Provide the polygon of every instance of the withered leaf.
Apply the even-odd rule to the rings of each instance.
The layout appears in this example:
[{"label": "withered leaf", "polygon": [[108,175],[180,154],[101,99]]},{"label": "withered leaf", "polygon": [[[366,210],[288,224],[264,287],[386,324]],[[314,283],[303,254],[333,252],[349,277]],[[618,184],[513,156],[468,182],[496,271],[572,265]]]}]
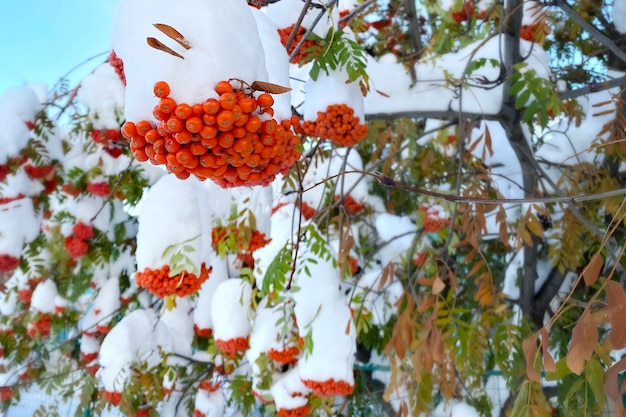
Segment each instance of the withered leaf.
[{"label": "withered leaf", "polygon": [[390,95],[381,91],[376,89],[375,91],[380,95],[384,97],[389,98],[390,96]]},{"label": "withered leaf", "polygon": [[147,40],[148,45],[155,49],[162,51],[179,58],[184,60],[184,57],[180,54],[173,50],[172,49],[155,38],[151,37],[148,37]]},{"label": "withered leaf", "polygon": [[597,280],[599,276],[603,263],[602,257],[600,253],[596,253],[591,260],[587,266],[583,271],[583,277],[586,285],[589,286],[593,285]]},{"label": "withered leaf", "polygon": [[536,333],[531,336],[523,340],[522,345],[523,352],[526,363],[526,367],[528,379],[531,381],[540,382],[540,374],[534,366],[534,360],[538,349],[537,342],[539,334],[540,333]]},{"label": "withered leaf", "polygon": [[626,294],[623,287],[618,282],[610,280],[607,284],[608,309],[609,319],[611,326],[609,339],[614,349],[620,349],[626,347],[626,320],[624,320],[624,315],[626,311]]},{"label": "withered leaf", "polygon": [[566,362],[569,369],[577,375],[581,375],[584,369],[585,361],[590,359],[598,342],[598,332],[597,327],[589,311],[585,310],[578,321],[573,330],[571,345],[566,357]]},{"label": "withered leaf", "polygon": [[155,23],[153,26],[172,39],[178,43],[188,51],[191,47],[189,43],[182,34],[172,27],[166,24],[159,23]]},{"label": "withered leaf", "polygon": [[251,84],[250,88],[255,91],[262,91],[273,94],[282,94],[291,91],[291,88],[282,86],[280,85],[262,81],[255,81]]},{"label": "withered leaf", "polygon": [[445,289],[445,284],[440,277],[437,276],[434,280],[432,286],[432,291],[435,296]]}]

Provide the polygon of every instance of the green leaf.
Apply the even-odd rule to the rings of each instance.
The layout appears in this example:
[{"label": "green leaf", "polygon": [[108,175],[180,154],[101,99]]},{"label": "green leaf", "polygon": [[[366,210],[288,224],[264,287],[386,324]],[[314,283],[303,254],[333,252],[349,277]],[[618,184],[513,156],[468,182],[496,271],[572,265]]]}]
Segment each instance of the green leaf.
[{"label": "green leaf", "polygon": [[523,108],[530,98],[531,92],[528,88],[524,90],[518,95],[518,96],[515,103],[515,109],[519,109]]},{"label": "green leaf", "polygon": [[598,360],[593,358],[586,362],[584,372],[585,378],[595,397],[596,403],[604,403],[606,400],[605,396],[604,383],[604,371],[602,366]]}]

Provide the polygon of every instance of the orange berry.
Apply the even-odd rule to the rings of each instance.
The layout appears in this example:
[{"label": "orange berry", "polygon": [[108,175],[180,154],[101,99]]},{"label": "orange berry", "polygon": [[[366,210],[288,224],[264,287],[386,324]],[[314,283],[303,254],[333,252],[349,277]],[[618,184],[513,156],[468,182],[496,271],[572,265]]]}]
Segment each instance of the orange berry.
[{"label": "orange berry", "polygon": [[274,100],[272,96],[270,94],[266,93],[262,93],[256,98],[258,105],[262,108],[266,108],[270,107],[274,104]]},{"label": "orange berry", "polygon": [[217,123],[220,129],[220,130],[227,131],[225,130],[230,130],[234,127],[233,125],[235,120],[234,119],[234,115],[232,111],[228,110],[222,110],[217,116]]},{"label": "orange berry", "polygon": [[208,139],[215,137],[218,133],[218,131],[217,127],[213,126],[205,126],[200,130],[199,134],[201,138]]},{"label": "orange berry", "polygon": [[220,103],[217,99],[211,98],[207,100],[202,104],[202,105],[204,113],[208,114],[212,114],[214,115],[218,113],[220,109]]},{"label": "orange berry", "polygon": [[274,109],[271,107],[266,107],[268,108],[264,108],[262,111],[263,114],[268,114],[268,115],[273,117],[274,115]]},{"label": "orange berry", "polygon": [[178,167],[183,165],[177,160],[176,155],[175,153],[168,153],[170,154],[166,155],[166,159],[168,167]]},{"label": "orange berry", "polygon": [[168,119],[167,124],[167,129],[168,129],[172,132],[176,133],[182,131],[184,125],[181,119],[175,116],[172,116]]},{"label": "orange berry", "polygon": [[253,148],[249,140],[245,139],[239,139],[234,143],[233,148],[237,153],[244,155],[249,155],[253,152]]},{"label": "orange berry", "polygon": [[201,141],[200,141],[203,146],[208,149],[212,149],[216,147],[218,144],[218,139],[215,137],[211,137],[213,138],[202,138]]},{"label": "orange berry", "polygon": [[167,150],[165,146],[165,141],[162,139],[157,139],[152,145],[153,148],[155,152],[155,154],[163,154],[163,155],[167,154]]},{"label": "orange berry", "polygon": [[181,147],[180,143],[175,139],[171,137],[169,137],[165,139],[165,147],[168,152],[172,154],[176,153]]},{"label": "orange berry", "polygon": [[205,153],[199,157],[199,161],[201,166],[206,167],[214,168],[217,166],[216,163],[215,158],[212,154],[208,153]]},{"label": "orange berry", "polygon": [[157,154],[159,153],[155,154],[154,159],[158,165],[159,164],[165,165],[167,161],[166,160],[166,154]]},{"label": "orange berry", "polygon": [[197,142],[195,142],[191,144],[189,148],[191,152],[194,156],[202,155],[206,153],[207,152],[207,148],[201,143]]},{"label": "orange berry", "polygon": [[230,82],[226,81],[220,81],[216,84],[215,91],[220,95],[221,95],[225,93],[233,93],[234,90]]},{"label": "orange berry", "polygon": [[144,138],[147,143],[153,143],[157,140],[161,138],[161,136],[156,129],[150,129],[145,133]]},{"label": "orange berry", "polygon": [[233,109],[237,103],[237,99],[235,94],[231,92],[229,93],[225,93],[221,95],[219,101],[221,108],[229,110]]},{"label": "orange berry", "polygon": [[248,132],[242,127],[235,127],[232,131],[234,137],[238,139],[243,138],[247,135]]},{"label": "orange berry", "polygon": [[140,162],[144,162],[148,160],[149,159],[146,154],[144,150],[145,149],[140,148],[138,149],[133,150],[133,154],[136,160]]},{"label": "orange berry", "polygon": [[255,99],[250,97],[243,97],[238,101],[238,105],[242,108],[243,113],[252,113],[257,107],[257,103]]},{"label": "orange berry", "polygon": [[129,140],[133,138],[137,133],[136,128],[136,124],[131,121],[126,121],[122,127],[121,132],[124,137]]},{"label": "orange berry", "polygon": [[262,134],[260,138],[263,145],[268,146],[272,146],[275,144],[275,140],[273,136],[269,134]]},{"label": "orange berry", "polygon": [[245,113],[243,113],[237,120],[236,118],[234,125],[237,127],[241,127],[245,125],[245,124],[249,119],[249,115]]},{"label": "orange berry", "polygon": [[144,136],[148,131],[152,129],[152,127],[151,123],[145,120],[142,120],[135,125],[137,135]]},{"label": "orange berry", "polygon": [[195,116],[188,118],[185,123],[185,126],[188,131],[192,133],[198,133],[203,129],[204,125],[203,121],[198,117]]},{"label": "orange berry", "polygon": [[167,97],[166,98],[162,98],[159,103],[159,107],[162,112],[169,114],[173,112],[175,112],[174,111],[176,107],[176,103],[174,99]]},{"label": "orange berry", "polygon": [[246,164],[248,166],[251,168],[256,168],[260,166],[261,164],[261,157],[257,154],[252,154],[247,161]]},{"label": "orange berry", "polygon": [[170,95],[170,89],[169,84],[165,81],[157,81],[154,85],[154,95],[159,98],[164,98]]},{"label": "orange berry", "polygon": [[155,105],[153,109],[153,113],[152,113],[154,118],[160,121],[166,120],[169,117],[167,113],[162,112],[159,105]]},{"label": "orange berry", "polygon": [[244,113],[239,105],[236,105],[231,109],[234,115],[236,121],[242,117]]},{"label": "orange berry", "polygon": [[234,142],[234,137],[232,133],[228,132],[223,132],[218,135],[218,144],[223,148],[228,148],[232,146]]},{"label": "orange berry", "polygon": [[193,136],[189,131],[183,130],[179,132],[178,132],[173,135],[176,141],[180,144],[185,144],[189,143],[193,140]]},{"label": "orange berry", "polygon": [[276,131],[277,127],[277,122],[273,119],[269,119],[271,120],[267,120],[262,123],[262,128],[263,132],[268,134],[272,134]]},{"label": "orange berry", "polygon": [[215,115],[205,113],[202,117],[203,122],[207,125],[214,125],[217,123],[217,119]]},{"label": "orange berry", "polygon": [[192,107],[188,104],[184,103],[181,103],[176,106],[174,113],[179,118],[184,120],[192,116],[193,112],[193,111]]},{"label": "orange berry", "polygon": [[245,128],[248,132],[253,133],[257,132],[260,127],[261,129],[262,123],[258,116],[253,116],[248,119],[248,120],[245,125]]},{"label": "orange berry", "polygon": [[203,113],[203,109],[202,104],[197,103],[192,106],[192,112],[194,116],[196,116],[201,117]]},{"label": "orange berry", "polygon": [[143,148],[146,144],[146,142],[145,138],[138,135],[136,135],[131,139],[130,144],[131,150],[139,149]]},{"label": "orange berry", "polygon": [[193,155],[189,149],[185,148],[181,148],[176,154],[176,158],[179,163],[185,165],[189,163],[193,159]]}]

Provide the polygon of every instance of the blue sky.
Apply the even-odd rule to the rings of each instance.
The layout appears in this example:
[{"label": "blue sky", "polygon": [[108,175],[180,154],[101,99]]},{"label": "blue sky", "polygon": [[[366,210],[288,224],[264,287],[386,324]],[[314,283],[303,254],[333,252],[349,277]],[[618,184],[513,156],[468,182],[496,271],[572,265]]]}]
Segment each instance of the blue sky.
[{"label": "blue sky", "polygon": [[[45,82],[51,87],[62,76],[88,58],[110,50],[110,33],[114,10],[118,0],[0,0],[0,55],[3,59],[0,63],[0,93],[9,87],[22,85],[29,82]],[[70,80],[73,85],[106,58],[106,54],[89,62],[74,73]]]}]

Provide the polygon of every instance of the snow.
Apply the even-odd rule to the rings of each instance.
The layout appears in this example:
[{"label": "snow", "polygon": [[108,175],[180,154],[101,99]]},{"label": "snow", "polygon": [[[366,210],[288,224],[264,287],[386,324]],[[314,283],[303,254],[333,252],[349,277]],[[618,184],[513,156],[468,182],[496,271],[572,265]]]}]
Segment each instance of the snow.
[{"label": "snow", "polygon": [[31,302],[31,309],[41,313],[55,313],[55,298],[58,296],[57,287],[53,280],[48,279],[37,285],[33,292]]},{"label": "snow", "polygon": [[226,403],[222,389],[209,393],[205,390],[199,388],[195,398],[195,409],[205,414],[205,417],[223,417]]},{"label": "snow", "polygon": [[213,329],[212,308],[213,297],[216,289],[220,284],[228,279],[227,267],[225,261],[214,254],[211,262],[212,270],[208,279],[203,283],[198,292],[198,296],[196,302],[196,306],[193,312],[193,322],[200,329]]},{"label": "snow", "polygon": [[[499,66],[493,66],[489,60],[494,59],[499,61],[503,40],[501,34],[486,41],[478,41],[467,46],[456,52],[445,54],[434,59],[425,57],[414,66],[417,81],[414,83],[402,65],[394,62],[383,62],[368,58],[368,72],[374,89],[383,92],[386,96],[373,92],[365,97],[365,115],[378,114],[460,111],[481,114],[497,114],[500,110],[502,94],[502,87],[487,89],[475,81],[482,78],[493,81],[498,79],[500,71]],[[526,60],[528,67],[534,69],[539,77],[550,79],[549,58],[544,50],[526,41],[520,40],[520,52],[522,56],[529,56]],[[486,64],[469,75],[470,88],[460,90],[450,85],[449,80],[462,80],[469,62],[486,59]]]},{"label": "snow", "polygon": [[34,121],[35,114],[40,110],[41,106],[39,99],[34,90],[28,87],[14,87],[5,90],[0,97],[0,112],[3,116],[3,127],[0,132],[0,165],[4,164],[11,158],[18,155],[20,150],[25,147],[30,136],[30,132],[25,123]]},{"label": "snow", "polygon": [[239,278],[231,278],[220,283],[216,289],[212,299],[211,314],[213,321],[214,336],[216,340],[228,341],[229,340],[242,337],[246,337],[250,334],[251,325],[249,317],[252,289],[249,283]]},{"label": "snow", "polygon": [[[242,0],[224,1],[189,0],[183,5],[163,0],[155,1],[148,9],[142,0],[124,0],[119,3],[114,21],[112,47],[123,61],[127,82],[125,116],[128,121],[153,120],[152,109],[158,101],[153,94],[153,84],[160,80],[166,80],[170,85],[172,99],[190,104],[200,103],[211,97],[217,97],[213,89],[218,81],[236,78],[251,83],[255,81],[268,81],[268,76],[263,46],[257,34],[257,24],[247,3]],[[178,30],[192,47],[186,50],[153,27],[154,23],[166,24]],[[154,37],[183,55],[184,60],[152,48],[146,44],[146,37]],[[229,42],[218,42],[225,32],[229,34]],[[190,8],[194,10],[193,14],[187,13]]]},{"label": "snow", "polygon": [[19,258],[24,245],[36,238],[39,232],[40,218],[35,212],[31,199],[19,199],[6,204],[0,205],[0,236],[3,236],[0,240],[0,254],[6,254]]},{"label": "snow", "polygon": [[[358,117],[362,122],[364,119],[364,99],[360,89],[358,81],[348,83],[348,76],[346,70],[329,70],[328,74],[321,70],[316,81],[309,79],[305,84],[304,88],[307,99],[304,104],[303,113],[303,120],[315,121],[317,117],[317,112],[326,112],[327,106],[335,104],[345,104],[354,110],[354,117]],[[324,93],[332,90],[333,94],[326,94]]]},{"label": "snow", "polygon": [[[194,250],[183,253],[198,270],[203,262],[209,265],[208,249],[211,245],[211,216],[208,212],[208,196],[204,191],[198,180],[191,178],[184,181],[178,180],[174,175],[164,175],[149,190],[139,214],[139,222],[136,257],[138,270],[142,272],[146,268],[160,268],[164,265],[169,264],[171,257],[186,245],[190,245]],[[172,249],[165,253],[168,248]]]},{"label": "snow", "polygon": [[356,349],[356,330],[351,315],[350,309],[341,301],[325,304],[311,324],[313,347],[311,354],[304,353],[299,362],[301,380],[310,380],[322,382],[332,379],[336,381],[346,381],[350,386],[354,384],[353,366]]},{"label": "snow", "polygon": [[104,129],[119,129],[124,102],[124,87],[119,77],[115,72],[113,67],[108,63],[104,63],[93,72],[82,80],[77,93],[77,97],[80,103],[89,109],[88,116],[93,125],[93,128],[97,130]]},{"label": "snow", "polygon": [[612,11],[612,19],[616,29],[622,34],[626,34],[626,19],[623,17],[626,16],[626,0],[614,0]]}]

